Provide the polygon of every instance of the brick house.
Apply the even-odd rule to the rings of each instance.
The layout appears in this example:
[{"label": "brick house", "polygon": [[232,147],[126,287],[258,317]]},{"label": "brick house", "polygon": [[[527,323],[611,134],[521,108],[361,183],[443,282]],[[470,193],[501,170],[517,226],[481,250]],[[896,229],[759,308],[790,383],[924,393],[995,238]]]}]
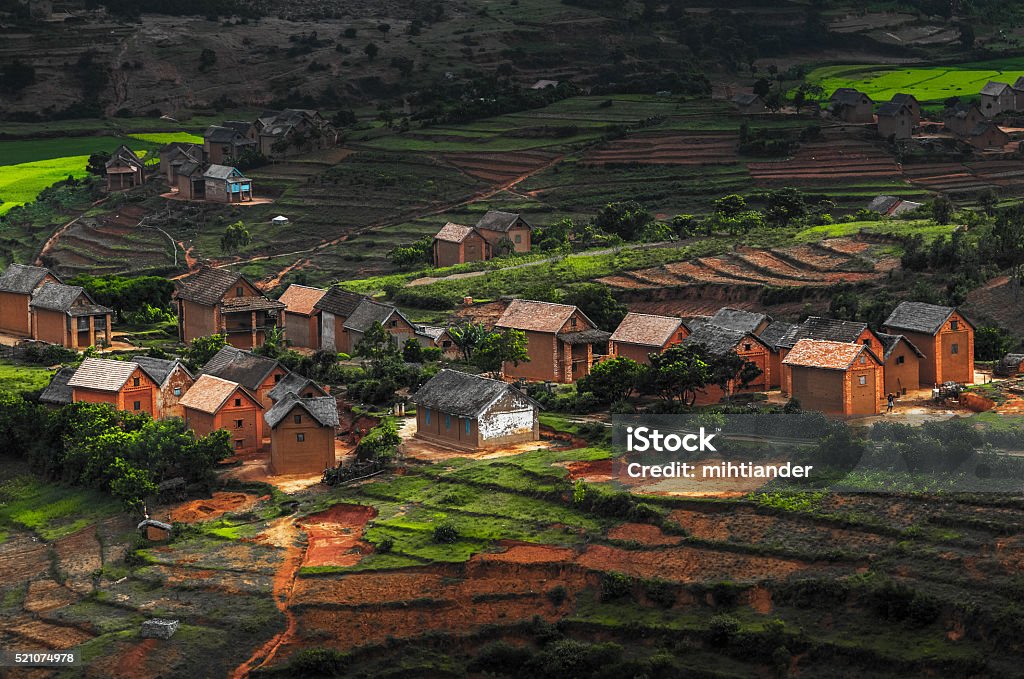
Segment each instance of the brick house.
[{"label": "brick house", "polygon": [[[783,359],[797,342],[803,339],[822,340],[843,343],[863,344],[871,348],[877,356],[882,350],[881,340],[866,323],[811,316],[786,335],[778,342],[780,359]],[[782,360],[782,373],[779,386],[784,394],[791,394],[791,373]]]},{"label": "brick house", "polygon": [[179,404],[183,409],[186,426],[199,436],[204,436],[221,429],[227,430],[231,434],[234,448],[237,452],[252,452],[261,449],[263,438],[263,407],[256,397],[239,384],[204,373],[185,394]]},{"label": "brick house", "polygon": [[475,229],[488,241],[495,256],[502,254],[500,244],[504,241],[511,243],[512,251],[518,253],[527,253],[531,251],[533,226],[520,214],[493,210],[488,212],[477,222]]},{"label": "brick house", "polygon": [[252,201],[253,197],[252,181],[241,173],[236,167],[214,164],[208,167],[203,174],[205,200],[224,203],[239,203]]},{"label": "brick house", "polygon": [[203,367],[201,372],[232,382],[239,384],[256,397],[264,408],[269,408],[272,404],[269,392],[288,376],[288,371],[276,360],[228,346],[219,351]]},{"label": "brick house", "polygon": [[106,187],[108,191],[124,190],[145,184],[146,175],[144,163],[137,154],[125,145],[121,145],[111,155],[110,159],[105,163]]},{"label": "brick house", "polygon": [[302,109],[286,109],[280,112],[264,111],[254,123],[259,143],[259,151],[268,158],[283,158],[293,153],[308,152],[328,148],[337,142],[337,133],[331,124],[317,111]]},{"label": "brick house", "polygon": [[265,426],[270,429],[271,451],[270,467],[273,474],[319,474],[336,464],[335,447],[335,436],[340,421],[336,401],[331,397],[300,398],[293,393],[288,393],[263,414]]},{"label": "brick house", "polygon": [[140,365],[134,362],[95,358],[85,358],[68,382],[72,390],[72,402],[107,403],[119,410],[134,412],[145,412],[155,419],[159,416],[157,408],[158,385]]},{"label": "brick house", "polygon": [[201,145],[183,142],[172,142],[159,151],[160,167],[160,173],[164,175],[169,186],[173,188],[178,187],[178,179],[180,170],[184,165],[192,163],[203,164],[203,149]]},{"label": "brick house", "polygon": [[204,133],[203,150],[203,160],[208,163],[215,164],[224,164],[237,162],[247,150],[258,150],[258,144],[255,138],[255,130],[250,123],[229,121],[222,124],[210,126]]},{"label": "brick house", "polygon": [[967,384],[974,384],[974,326],[956,308],[909,301],[899,304],[883,325],[883,331],[889,334],[902,334],[921,352],[920,371],[920,384],[927,386],[952,381]]},{"label": "brick house", "polygon": [[83,288],[55,283],[46,283],[34,291],[30,302],[31,322],[31,338],[76,349],[99,345],[109,346],[111,339],[111,324],[112,310],[96,303]]},{"label": "brick house", "polygon": [[511,302],[495,325],[496,330],[513,329],[523,331],[527,337],[529,361],[521,363],[517,366],[510,362],[504,364],[502,371],[506,377],[537,381],[547,381],[571,383],[589,374],[594,359],[593,344],[606,342],[611,334],[601,330],[575,306],[528,300],[515,299]]},{"label": "brick house", "polygon": [[911,109],[907,105],[890,101],[881,105],[877,112],[877,127],[879,135],[884,139],[910,139],[918,122],[915,118]]},{"label": "brick house", "polygon": [[380,323],[392,336],[394,342],[400,347],[409,339],[417,339],[417,327],[394,306],[379,303],[364,298],[344,323],[345,335],[350,343],[347,353],[352,353],[368,331],[372,328],[375,323]]},{"label": "brick house", "polygon": [[914,95],[903,93],[897,93],[891,97],[890,102],[907,107],[913,118],[915,126],[919,123],[922,116],[922,112],[920,104]]},{"label": "brick house", "polygon": [[325,295],[327,290],[295,284],[291,284],[282,294],[278,301],[286,305],[285,313],[288,317],[288,338],[290,346],[319,350],[320,346],[320,330],[321,312],[315,306]]},{"label": "brick house", "polygon": [[625,357],[644,364],[650,363],[649,355],[653,353],[661,353],[671,346],[680,343],[690,333],[681,318],[637,313],[628,313],[609,338],[608,350],[610,356]]},{"label": "brick house", "polygon": [[133,359],[152,380],[157,386],[156,396],[155,417],[161,418],[168,417],[184,418],[184,413],[179,401],[195,382],[195,377],[179,359],[163,359],[145,356],[138,356]]},{"label": "brick house", "polygon": [[179,198],[187,200],[205,200],[205,183],[203,163],[195,161],[186,161],[176,168],[176,187]]},{"label": "brick house", "polygon": [[920,386],[920,366],[923,355],[920,350],[903,335],[893,335],[882,333],[876,333],[881,343],[881,351],[875,353],[883,360],[885,393],[904,394],[909,390],[917,390]]},{"label": "brick house", "polygon": [[881,401],[884,397],[884,382],[882,361],[868,346],[860,344],[808,339],[798,341],[783,361],[783,365],[792,372],[792,397],[808,408],[835,415],[848,416],[876,415],[881,411]]},{"label": "brick house", "polygon": [[989,81],[980,91],[980,110],[985,117],[991,118],[1004,112],[1016,110],[1016,92],[1009,84],[993,81]]},{"label": "brick house", "polygon": [[444,357],[450,359],[456,359],[462,354],[449,333],[447,328],[439,326],[416,325],[416,337],[424,347],[435,347],[440,348]]},{"label": "brick house", "polygon": [[32,322],[30,304],[33,293],[47,283],[60,284],[60,280],[48,270],[44,268],[19,264],[11,264],[0,276],[0,332],[6,333],[22,337],[30,337],[32,333]]},{"label": "brick house", "polygon": [[286,322],[285,304],[269,299],[244,276],[227,270],[204,266],[197,272],[179,281],[173,297],[177,308],[179,339],[186,344],[196,338],[217,334],[226,334],[229,345],[248,349],[263,345],[267,333],[278,327],[284,335]]},{"label": "brick house", "polygon": [[874,121],[873,102],[867,95],[853,88],[837,88],[830,98],[829,110],[833,116],[844,122],[857,124],[870,123]]},{"label": "brick house", "polygon": [[410,399],[417,405],[416,436],[441,446],[463,450],[473,450],[539,440],[538,404],[512,385],[500,381],[444,368],[423,385]]},{"label": "brick house", "polygon": [[976,104],[969,104],[962,102],[958,102],[953,106],[946,109],[943,114],[944,128],[960,136],[966,136],[986,119],[984,115]]},{"label": "brick house", "polygon": [[713,325],[755,335],[759,335],[773,320],[769,315],[758,312],[753,312],[727,307],[723,307],[707,320]]},{"label": "brick house", "polygon": [[992,121],[984,121],[965,135],[965,141],[976,149],[1003,149],[1010,141],[1010,136]]},{"label": "brick house", "polygon": [[433,263],[435,267],[445,267],[467,262],[488,260],[492,258],[491,244],[475,228],[448,222],[435,235],[432,243]]},{"label": "brick house", "polygon": [[781,386],[783,372],[781,362],[791,345],[783,346],[782,343],[795,334],[799,325],[780,321],[773,321],[757,335],[769,349],[770,381],[769,388],[777,388]]},{"label": "brick house", "polygon": [[281,400],[290,393],[304,399],[330,396],[329,392],[312,380],[296,373],[290,372],[279,380],[276,385],[266,393],[271,403],[275,403]]},{"label": "brick house", "polygon": [[[755,333],[719,326],[710,322],[694,323],[690,325],[690,334],[680,343],[686,346],[702,345],[711,356],[721,356],[731,352],[735,353],[746,361],[755,364],[761,373],[743,389],[736,385],[730,390],[734,393],[767,391],[772,382],[771,370],[770,349]],[[698,393],[696,403],[701,405],[720,402],[726,395],[719,385],[708,385],[705,389]]]},{"label": "brick house", "polygon": [[348,333],[343,326],[362,301],[366,298],[362,295],[344,290],[337,287],[328,288],[326,293],[313,307],[320,312],[320,350],[350,353],[352,345]]},{"label": "brick house", "polygon": [[752,93],[737,93],[731,100],[740,114],[747,115],[763,113],[768,112],[764,99],[759,95]]}]

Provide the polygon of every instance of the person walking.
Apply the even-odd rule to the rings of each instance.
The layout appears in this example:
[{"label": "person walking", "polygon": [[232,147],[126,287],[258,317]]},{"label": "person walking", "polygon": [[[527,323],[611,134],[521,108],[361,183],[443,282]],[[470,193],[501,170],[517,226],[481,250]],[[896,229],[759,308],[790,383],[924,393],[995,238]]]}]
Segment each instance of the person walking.
[{"label": "person walking", "polygon": [[895,403],[895,395],[892,393],[887,393],[887,413],[893,412]]}]

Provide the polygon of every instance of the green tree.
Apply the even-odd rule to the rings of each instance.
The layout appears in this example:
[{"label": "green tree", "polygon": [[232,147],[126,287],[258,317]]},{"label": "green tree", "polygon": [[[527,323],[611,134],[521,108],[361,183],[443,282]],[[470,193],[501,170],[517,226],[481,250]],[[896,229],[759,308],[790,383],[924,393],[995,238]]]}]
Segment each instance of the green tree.
[{"label": "green tree", "polygon": [[563,303],[576,306],[601,329],[612,331],[620,324],[628,311],[625,305],[616,300],[609,287],[594,283],[584,283],[572,286],[566,292],[562,299]]},{"label": "green tree", "polygon": [[194,338],[191,343],[183,352],[183,358],[186,365],[192,370],[199,370],[222,349],[227,345],[227,341],[226,335],[220,334]]},{"label": "green tree", "polygon": [[143,507],[144,501],[146,497],[155,493],[158,488],[147,471],[133,466],[118,456],[111,464],[108,473],[112,479],[110,483],[110,491],[113,496],[121,501],[125,508],[131,511],[140,511]]},{"label": "green tree", "polygon": [[734,217],[747,210],[747,204],[745,198],[737,194],[730,194],[715,200],[713,204],[715,214],[725,217]]},{"label": "green tree", "polygon": [[771,223],[777,226],[786,226],[792,221],[806,216],[808,212],[808,206],[805,195],[798,189],[790,187],[785,187],[780,189],[766,191],[760,195],[765,202],[765,218]]},{"label": "green tree", "polygon": [[474,363],[482,370],[488,372],[499,372],[506,361],[517,366],[522,362],[529,362],[528,345],[526,334],[519,330],[508,328],[498,332],[489,333],[481,343],[474,356]]},{"label": "green tree", "polygon": [[355,346],[355,355],[366,358],[370,369],[370,374],[374,377],[379,377],[389,374],[391,366],[400,361],[400,352],[394,337],[379,321],[375,321]]},{"label": "green tree", "polygon": [[991,228],[992,243],[997,262],[1002,266],[1010,268],[1012,278],[1019,287],[1024,278],[1024,206],[1019,205],[1000,213]]},{"label": "green tree", "polygon": [[637,202],[631,200],[629,201],[608,203],[599,211],[593,223],[596,227],[608,233],[616,234],[626,240],[635,240],[644,230],[647,225],[653,220],[653,216],[649,213]]},{"label": "green tree", "polygon": [[994,361],[1000,359],[1013,348],[1017,343],[1013,336],[1001,327],[995,326],[982,326],[976,330],[974,346],[976,359],[984,361]]},{"label": "green tree", "polygon": [[995,215],[999,200],[997,192],[992,188],[988,188],[980,193],[978,197],[978,204],[984,213],[990,217]]},{"label": "green tree", "polygon": [[238,250],[247,246],[252,242],[251,234],[243,222],[241,220],[227,226],[220,242],[222,252],[227,253],[237,252]]},{"label": "green tree", "polygon": [[420,239],[410,244],[398,246],[389,251],[387,256],[393,264],[401,269],[411,269],[427,265],[432,263],[433,247],[433,239],[429,236]]},{"label": "green tree", "polygon": [[472,360],[476,349],[482,344],[489,333],[483,324],[477,323],[468,323],[466,324],[452,327],[448,329],[448,334],[467,362]]},{"label": "green tree", "polygon": [[379,47],[375,43],[371,42],[365,46],[363,50],[367,57],[369,61],[373,61],[379,53]]},{"label": "green tree", "polygon": [[590,373],[578,382],[577,393],[592,392],[602,403],[614,403],[628,397],[639,385],[645,371],[645,366],[627,357],[620,356],[601,361],[592,366]]},{"label": "green tree", "polygon": [[967,23],[961,23],[959,26],[959,40],[963,48],[968,49],[972,49],[974,46],[976,37],[975,35],[975,31],[972,25]]},{"label": "green tree", "polygon": [[720,387],[727,401],[731,396],[734,390],[744,388],[762,374],[762,370],[753,362],[748,361],[734,352],[730,351],[710,358],[710,377],[709,382]]},{"label": "green tree", "polygon": [[423,347],[417,339],[413,338],[408,338],[403,345],[402,350],[403,361],[417,363],[423,361]]},{"label": "green tree", "polygon": [[641,391],[656,395],[670,403],[676,399],[687,405],[692,405],[696,398],[696,393],[707,385],[712,376],[710,364],[700,348],[683,345],[675,345],[660,354],[651,354],[651,365],[646,371],[641,382]]},{"label": "green tree", "polygon": [[933,200],[931,208],[933,219],[940,224],[949,224],[952,220],[955,208],[951,200],[945,194],[941,194]]},{"label": "green tree", "polygon": [[217,63],[217,56],[216,52],[209,48],[205,48],[200,52],[199,63],[199,70],[202,72],[206,72]]}]

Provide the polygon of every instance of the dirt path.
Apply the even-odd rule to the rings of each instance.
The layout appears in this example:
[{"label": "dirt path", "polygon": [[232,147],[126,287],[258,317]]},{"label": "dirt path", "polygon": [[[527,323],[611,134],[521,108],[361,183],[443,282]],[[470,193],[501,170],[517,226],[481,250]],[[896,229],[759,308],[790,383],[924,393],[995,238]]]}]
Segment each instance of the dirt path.
[{"label": "dirt path", "polygon": [[274,577],[273,594],[275,605],[286,617],[286,628],[256,649],[249,659],[237,667],[231,675],[231,679],[245,679],[254,670],[261,668],[271,662],[281,645],[290,640],[295,634],[298,622],[296,616],[291,610],[291,602],[295,593],[298,572],[305,559],[306,546],[296,546],[295,542],[299,529],[292,516],[280,518],[266,532],[273,534],[275,542],[284,544],[285,556]]},{"label": "dirt path", "polygon": [[284,275],[305,265],[313,255],[327,248],[337,246],[353,237],[378,229],[401,224],[405,222],[442,213],[492,197],[515,186],[523,181],[561,161],[565,155],[561,155],[521,175],[473,193],[468,197],[455,202],[401,216],[397,218],[373,223],[356,229],[337,238],[322,242],[312,247],[290,252],[270,255],[260,255],[217,264],[217,268],[222,268],[283,257],[298,257],[296,261],[283,268],[280,272],[262,280],[259,285],[262,290],[270,290],[279,285]]}]

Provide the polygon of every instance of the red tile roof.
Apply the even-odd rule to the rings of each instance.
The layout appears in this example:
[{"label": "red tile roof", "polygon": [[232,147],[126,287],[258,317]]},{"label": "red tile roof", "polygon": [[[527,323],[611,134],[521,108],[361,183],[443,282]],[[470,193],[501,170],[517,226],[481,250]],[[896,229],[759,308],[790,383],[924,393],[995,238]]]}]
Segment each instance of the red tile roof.
[{"label": "red tile roof", "polygon": [[654,347],[660,347],[670,340],[683,324],[682,318],[636,313],[628,313],[611,336],[611,341]]},{"label": "red tile roof", "polygon": [[435,236],[435,239],[449,242],[460,243],[475,230],[471,227],[449,222],[441,228]]},{"label": "red tile roof", "polygon": [[819,340],[803,339],[796,343],[783,361],[785,365],[847,371],[862,354],[866,355],[868,360],[879,363],[878,359],[867,346],[860,344]]},{"label": "red tile roof", "polygon": [[286,304],[288,313],[300,314],[307,316],[313,315],[315,311],[314,307],[326,293],[326,290],[295,284],[291,284],[280,297],[279,301]]},{"label": "red tile roof", "polygon": [[208,374],[202,374],[179,401],[180,406],[210,414],[216,413],[235,391],[240,389],[240,385]]},{"label": "red tile roof", "polygon": [[[576,310],[576,306],[529,300],[515,299],[511,302],[497,322],[496,327],[543,332],[558,333]],[[583,316],[590,327],[596,327],[593,322]],[[584,331],[585,327],[580,327],[575,329]]]}]

